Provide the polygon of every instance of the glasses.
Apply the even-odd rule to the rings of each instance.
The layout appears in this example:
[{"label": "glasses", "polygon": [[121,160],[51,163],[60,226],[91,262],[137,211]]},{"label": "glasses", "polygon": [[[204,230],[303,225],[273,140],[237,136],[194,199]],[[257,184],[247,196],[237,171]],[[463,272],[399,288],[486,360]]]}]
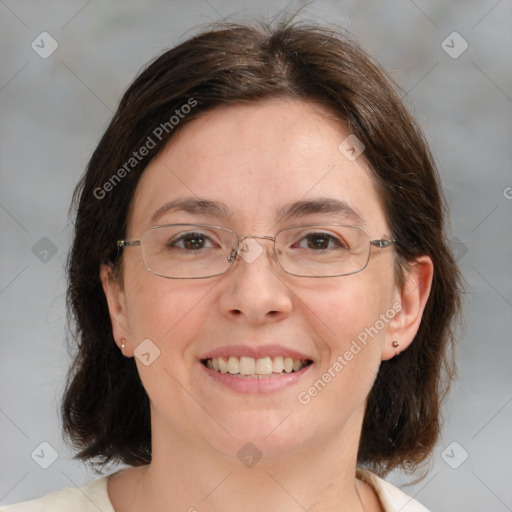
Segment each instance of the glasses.
[{"label": "glasses", "polygon": [[151,227],[144,232],[140,240],[117,240],[117,248],[140,246],[144,263],[148,271],[162,277],[174,279],[195,279],[212,277],[224,274],[229,270],[239,256],[249,263],[255,260],[264,250],[254,239],[265,239],[273,241],[273,252],[282,270],[289,274],[302,277],[337,277],[356,273],[365,269],[368,263],[372,246],[382,249],[395,243],[394,239],[371,240],[369,234],[361,227],[337,224],[305,225],[287,227],[276,233],[275,237],[252,235],[240,236],[230,229],[217,226],[197,224],[171,224]]}]

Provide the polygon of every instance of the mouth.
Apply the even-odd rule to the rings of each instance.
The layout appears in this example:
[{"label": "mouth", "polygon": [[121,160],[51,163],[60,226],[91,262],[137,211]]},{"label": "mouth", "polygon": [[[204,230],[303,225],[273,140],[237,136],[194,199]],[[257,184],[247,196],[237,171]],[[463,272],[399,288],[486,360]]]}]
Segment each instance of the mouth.
[{"label": "mouth", "polygon": [[257,379],[277,377],[286,374],[293,374],[312,364],[312,360],[294,358],[286,356],[268,356],[256,358],[245,356],[220,356],[201,360],[201,363],[209,369],[219,374],[228,374],[234,377],[245,379]]}]

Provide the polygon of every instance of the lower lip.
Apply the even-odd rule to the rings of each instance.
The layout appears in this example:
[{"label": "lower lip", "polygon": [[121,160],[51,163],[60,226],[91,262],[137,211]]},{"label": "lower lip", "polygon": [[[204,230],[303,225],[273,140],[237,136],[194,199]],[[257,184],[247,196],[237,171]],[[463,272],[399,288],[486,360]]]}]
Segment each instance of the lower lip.
[{"label": "lower lip", "polygon": [[311,363],[307,366],[296,372],[279,374],[275,374],[272,376],[250,377],[237,377],[231,374],[218,372],[207,367],[203,364],[199,363],[206,375],[214,381],[239,393],[268,393],[280,390],[293,385],[301,379],[310,369],[313,365]]}]

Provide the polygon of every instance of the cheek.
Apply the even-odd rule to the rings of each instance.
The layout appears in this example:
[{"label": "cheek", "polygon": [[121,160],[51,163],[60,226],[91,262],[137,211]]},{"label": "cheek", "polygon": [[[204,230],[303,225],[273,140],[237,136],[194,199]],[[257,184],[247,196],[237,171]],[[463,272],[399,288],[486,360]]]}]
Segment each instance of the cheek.
[{"label": "cheek", "polygon": [[184,349],[198,327],[197,318],[202,316],[203,300],[207,295],[210,287],[202,283],[180,280],[170,280],[151,274],[144,268],[144,274],[133,280],[131,285],[127,291],[128,303],[128,314],[131,333],[135,344],[145,339],[149,338],[162,350],[175,353]]},{"label": "cheek", "polygon": [[[166,411],[166,404],[171,402],[177,404],[183,401],[190,406],[179,383],[189,382],[192,364],[196,362],[194,355],[195,342],[201,335],[201,323],[198,319],[206,318],[208,313],[205,298],[209,288],[205,289],[205,284],[193,283],[175,280],[169,280],[151,275],[135,288],[130,305],[130,324],[132,328],[135,351],[135,358],[140,378],[153,404],[161,411]],[[148,365],[144,361],[144,356],[149,352]]]},{"label": "cheek", "polygon": [[318,336],[319,359],[318,368],[306,382],[297,397],[298,402],[304,407],[304,413],[312,417],[321,416],[326,431],[335,425],[345,423],[354,411],[364,411],[366,399],[374,383],[381,361],[383,329],[376,331],[372,330],[379,319],[380,305],[374,294],[361,292],[359,288],[353,289],[347,285],[344,289],[324,291],[314,300],[308,320]]},{"label": "cheek", "polygon": [[307,321],[315,330],[320,357],[321,382],[316,387],[321,388],[323,384],[328,383],[329,391],[323,394],[323,398],[336,400],[342,397],[349,401],[353,399],[354,404],[363,401],[370,390],[379,368],[386,331],[394,313],[392,309],[392,280],[387,272],[381,272],[376,265],[373,270],[365,269],[366,274],[362,273],[346,276],[322,286],[317,293],[310,293],[304,312],[307,316]]},{"label": "cheek", "polygon": [[316,293],[310,295],[309,304],[312,312],[311,321],[316,318],[315,323],[326,338],[330,340],[329,344],[333,349],[342,350],[353,340],[377,323],[379,334],[386,329],[378,320],[391,305],[390,301],[392,294],[383,292],[390,286],[381,279],[376,279],[369,272],[366,276],[361,273],[348,276],[343,276],[337,281],[324,286]]}]

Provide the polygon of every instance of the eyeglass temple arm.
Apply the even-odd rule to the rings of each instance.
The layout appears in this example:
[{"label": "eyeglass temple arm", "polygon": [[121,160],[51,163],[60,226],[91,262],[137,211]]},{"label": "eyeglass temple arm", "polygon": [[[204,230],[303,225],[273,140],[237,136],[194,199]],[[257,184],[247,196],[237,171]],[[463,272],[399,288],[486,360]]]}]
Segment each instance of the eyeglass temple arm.
[{"label": "eyeglass temple arm", "polygon": [[117,243],[117,247],[120,248],[128,247],[139,246],[141,245],[141,241],[139,240],[132,241],[118,240]]},{"label": "eyeglass temple arm", "polygon": [[372,240],[371,239],[370,244],[380,248],[384,248],[389,246],[395,243],[395,239],[394,238],[392,239],[386,239]]}]

